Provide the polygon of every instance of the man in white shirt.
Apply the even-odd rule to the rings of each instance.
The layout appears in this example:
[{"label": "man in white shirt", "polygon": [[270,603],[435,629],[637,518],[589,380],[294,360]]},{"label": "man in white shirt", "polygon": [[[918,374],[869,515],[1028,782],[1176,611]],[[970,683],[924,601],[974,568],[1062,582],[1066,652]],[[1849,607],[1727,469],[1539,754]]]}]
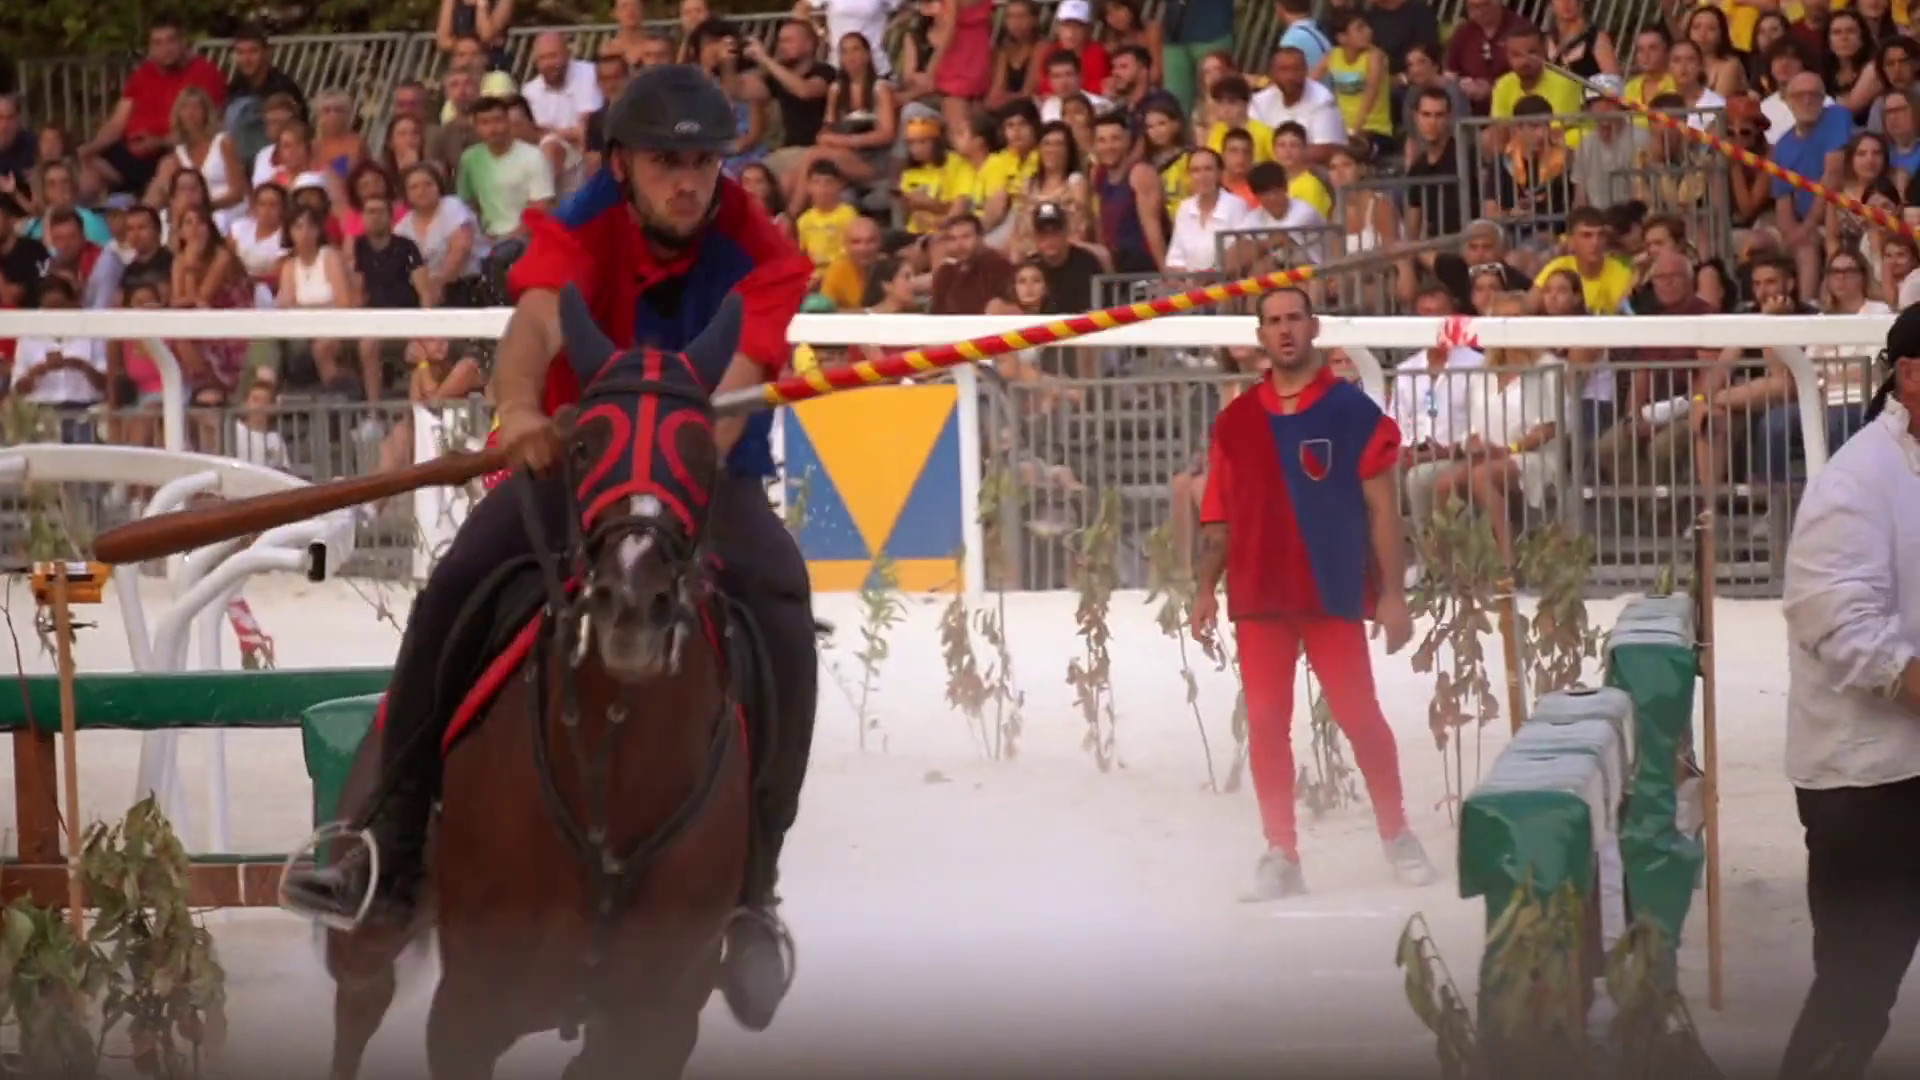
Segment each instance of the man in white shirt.
[{"label": "man in white shirt", "polygon": [[[1471,373],[1485,366],[1484,355],[1477,349],[1443,334],[1440,342],[1404,360],[1394,370],[1390,391],[1393,416],[1402,433],[1402,485],[1415,529],[1425,529],[1434,516],[1434,489],[1440,476],[1455,465],[1454,451],[1466,444],[1470,431],[1471,407],[1476,391],[1484,392],[1485,384]],[[1419,314],[1432,314],[1429,310],[1417,307]]]},{"label": "man in white shirt", "polygon": [[1252,207],[1232,228],[1232,232],[1246,234],[1229,255],[1228,270],[1237,273],[1248,273],[1263,260],[1271,258],[1279,265],[1293,265],[1303,262],[1318,264],[1325,259],[1324,239],[1329,226],[1323,216],[1309,202],[1291,197],[1284,167],[1274,162],[1262,162],[1249,171],[1248,182],[1256,200]]},{"label": "man in white shirt", "polygon": [[1076,54],[1062,50],[1052,54],[1047,61],[1047,74],[1050,87],[1056,92],[1040,102],[1040,115],[1043,123],[1062,120],[1062,102],[1078,94],[1086,97],[1096,117],[1112,109],[1112,102],[1084,87],[1081,61]]},{"label": "man in white shirt", "polygon": [[549,32],[538,35],[534,48],[536,76],[524,84],[522,92],[532,118],[541,133],[539,145],[563,191],[571,186],[585,153],[588,118],[605,105],[594,64],[572,58],[568,44],[559,33]]},{"label": "man in white shirt", "polygon": [[[61,439],[66,442],[94,441],[82,413],[103,401],[107,382],[107,350],[103,340],[82,338],[22,337],[16,343],[9,393],[14,396],[61,413]],[[78,291],[68,278],[53,274],[40,283],[40,307],[51,310],[70,310],[78,307]]]},{"label": "man in white shirt", "polygon": [[884,79],[892,75],[889,51],[885,46],[889,22],[900,6],[900,0],[809,0],[812,13],[825,16],[826,40],[836,48],[839,41],[848,33],[859,33],[868,41],[877,73]]},{"label": "man in white shirt", "polygon": [[1248,111],[1254,119],[1274,130],[1289,122],[1299,123],[1307,132],[1310,160],[1317,164],[1326,164],[1336,148],[1345,147],[1349,141],[1344,118],[1334,94],[1325,84],[1308,79],[1309,67],[1306,55],[1300,49],[1283,46],[1273,53],[1269,68],[1270,85],[1252,95]]},{"label": "man in white shirt", "polygon": [[1790,641],[1786,763],[1807,845],[1807,901],[1813,933],[1814,979],[1781,1064],[1780,1077],[1864,1076],[1883,1038],[1920,934],[1920,845],[1913,842],[1920,819],[1920,549],[1910,541],[1920,530],[1920,310],[1908,308],[1892,325],[1885,355],[1892,368],[1876,396],[1868,425],[1841,447],[1807,486],[1787,552],[1783,609]]}]

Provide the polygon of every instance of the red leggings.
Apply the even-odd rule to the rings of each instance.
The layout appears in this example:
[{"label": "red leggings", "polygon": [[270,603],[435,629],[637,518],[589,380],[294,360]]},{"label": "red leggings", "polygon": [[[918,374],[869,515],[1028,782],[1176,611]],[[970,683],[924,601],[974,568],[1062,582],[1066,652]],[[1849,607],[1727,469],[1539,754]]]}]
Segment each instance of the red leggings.
[{"label": "red leggings", "polygon": [[1353,748],[1353,755],[1368,790],[1382,839],[1392,839],[1407,828],[1394,736],[1380,708],[1372,673],[1364,622],[1325,618],[1262,618],[1235,623],[1241,673],[1248,710],[1249,759],[1268,846],[1296,856],[1298,840],[1295,817],[1295,769],[1291,738],[1295,669],[1303,647],[1335,720]]}]

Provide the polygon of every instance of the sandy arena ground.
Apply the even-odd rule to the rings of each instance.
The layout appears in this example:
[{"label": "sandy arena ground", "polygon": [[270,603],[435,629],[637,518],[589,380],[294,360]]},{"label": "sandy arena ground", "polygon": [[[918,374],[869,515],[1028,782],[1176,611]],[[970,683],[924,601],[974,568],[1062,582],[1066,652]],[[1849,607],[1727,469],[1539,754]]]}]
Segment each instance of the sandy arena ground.
[{"label": "sandy arena ground", "polygon": [[[717,999],[709,1009],[693,1075],[1135,1075],[1140,1073],[1338,1075],[1426,1070],[1432,1042],[1407,1008],[1392,957],[1397,936],[1411,914],[1424,913],[1459,980],[1470,982],[1481,942],[1482,905],[1457,898],[1441,768],[1424,720],[1430,678],[1414,675],[1404,657],[1375,660],[1387,712],[1399,733],[1408,808],[1445,880],[1423,891],[1393,885],[1364,804],[1302,826],[1310,898],[1261,908],[1235,902],[1261,848],[1252,793],[1212,794],[1172,643],[1160,636],[1140,593],[1115,597],[1113,650],[1122,770],[1103,776],[1078,746],[1083,730],[1063,675],[1076,646],[1071,594],[1009,597],[1018,686],[1026,692],[1027,731],[1016,763],[985,762],[961,715],[946,704],[937,626],[941,601],[912,600],[872,699],[880,728],[863,754],[856,746],[857,611],[853,596],[822,597],[821,614],[841,627],[823,684],[812,779],[785,862],[786,908],[802,949],[798,984],[773,1029],[757,1038],[737,1029]],[[1736,1075],[1772,1070],[1811,974],[1800,834],[1780,765],[1784,718],[1784,628],[1775,602],[1723,602],[1718,615],[1728,990],[1724,1014],[1705,1008],[1704,902],[1697,898],[1683,954],[1686,986],[1717,1062]],[[215,916],[232,999],[231,1064],[242,1074],[320,1060],[329,1044],[331,991],[303,923],[274,911]],[[259,579],[247,594],[286,666],[388,664],[398,638],[350,583]],[[240,851],[284,851],[305,836],[309,794],[296,731],[228,735],[233,838]],[[120,814],[133,790],[140,737],[103,732],[82,740],[82,788],[88,818]],[[371,1049],[372,1074],[419,1073],[430,970],[420,971]],[[1219,770],[1230,752],[1231,675],[1202,671],[1202,702]],[[82,671],[131,667],[112,605],[79,646]],[[504,1061],[501,1076],[550,1076],[572,1051],[550,1036],[527,1040]],[[1920,997],[1910,984],[1881,1064],[1920,1063]],[[191,784],[205,784],[208,735],[187,735],[182,753]],[[25,593],[10,596],[30,672],[49,669],[27,632]],[[1503,720],[1484,731],[1486,762],[1503,743]],[[148,582],[149,618],[168,598],[163,584]],[[1595,602],[1595,621],[1610,626],[1617,603]]]}]

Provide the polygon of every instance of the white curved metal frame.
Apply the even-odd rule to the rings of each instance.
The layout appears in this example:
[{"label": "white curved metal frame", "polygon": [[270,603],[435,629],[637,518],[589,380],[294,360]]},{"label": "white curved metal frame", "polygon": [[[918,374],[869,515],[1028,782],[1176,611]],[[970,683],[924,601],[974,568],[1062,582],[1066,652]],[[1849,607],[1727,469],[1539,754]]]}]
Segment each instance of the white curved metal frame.
[{"label": "white curved metal frame", "polygon": [[[353,554],[356,519],[349,510],[267,531],[247,543],[232,540],[168,560],[168,577],[175,597],[150,626],[140,593],[137,566],[115,567],[115,589],[134,666],[139,671],[187,671],[190,641],[197,641],[200,670],[222,668],[222,616],[227,604],[253,575],[270,571],[301,573],[314,582],[332,577]],[[172,512],[203,493],[236,499],[304,487],[308,482],[282,472],[239,460],[168,449],[104,445],[32,443],[0,450],[0,484],[79,483],[119,483],[156,488],[144,516]],[[184,790],[178,760],[179,732],[163,731],[144,734],[135,799],[151,791],[184,837],[192,835],[193,810]],[[211,731],[210,803],[208,850],[225,853],[230,848],[224,732]]]}]

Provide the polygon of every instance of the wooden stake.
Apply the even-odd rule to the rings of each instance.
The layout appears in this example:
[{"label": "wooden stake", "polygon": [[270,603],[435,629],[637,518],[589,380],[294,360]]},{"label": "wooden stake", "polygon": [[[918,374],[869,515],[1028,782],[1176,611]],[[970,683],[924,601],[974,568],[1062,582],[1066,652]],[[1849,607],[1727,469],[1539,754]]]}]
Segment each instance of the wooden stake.
[{"label": "wooden stake", "polygon": [[1507,574],[1496,583],[1498,622],[1502,640],[1511,731],[1516,734],[1528,719],[1528,707],[1515,597],[1516,583],[1510,565]]},{"label": "wooden stake", "polygon": [[1717,683],[1714,654],[1714,604],[1717,588],[1717,521],[1711,508],[1697,518],[1695,547],[1696,655],[1701,688],[1702,712],[1702,756],[1705,856],[1705,888],[1707,909],[1708,1003],[1711,1010],[1722,1011],[1724,1007],[1723,926],[1718,784],[1717,713]]},{"label": "wooden stake", "polygon": [[72,645],[73,626],[69,601],[67,566],[63,561],[56,566],[53,583],[52,602],[55,625],[62,733],[68,878],[68,909],[69,920],[77,936],[84,936],[84,894],[81,878],[81,841],[77,759],[77,714],[74,683],[76,673]]}]

